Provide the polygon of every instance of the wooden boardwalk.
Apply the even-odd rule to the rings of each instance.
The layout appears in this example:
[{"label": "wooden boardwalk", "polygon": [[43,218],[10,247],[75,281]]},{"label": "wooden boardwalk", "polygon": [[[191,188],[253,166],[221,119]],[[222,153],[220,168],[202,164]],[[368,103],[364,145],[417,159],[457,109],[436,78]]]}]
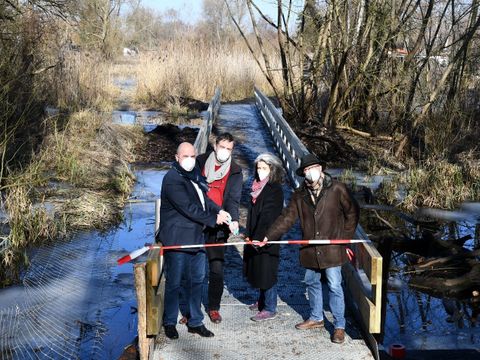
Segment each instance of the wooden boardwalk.
[{"label": "wooden boardwalk", "polygon": [[[347,334],[345,343],[340,345],[331,343],[330,336],[333,330],[331,313],[326,312],[326,328],[307,331],[299,331],[293,326],[308,316],[309,310],[303,281],[304,269],[298,264],[298,248],[294,246],[284,246],[281,250],[281,259],[279,273],[278,317],[274,320],[258,323],[251,321],[250,317],[255,314],[246,306],[256,300],[256,293],[242,277],[242,248],[228,247],[225,268],[225,289],[222,301],[221,313],[224,319],[221,324],[212,324],[205,314],[205,325],[216,334],[214,338],[204,338],[187,332],[186,326],[178,324],[180,338],[176,340],[167,339],[162,332],[157,337],[151,358],[156,359],[356,359],[373,359],[371,352],[365,343],[349,310],[347,308]],[[244,181],[250,177],[254,159],[259,154],[266,151],[275,152],[273,142],[263,123],[254,104],[238,104],[234,105],[222,105],[219,118],[215,126],[221,131],[230,131],[238,141],[233,155],[244,169]],[[241,225],[245,220],[247,196],[243,197],[241,210],[242,216]],[[300,234],[297,227],[286,236],[290,238],[299,238]],[[291,189],[285,185],[286,199],[290,195]],[[244,195],[248,194],[248,190],[244,188]],[[247,180],[244,186],[249,187]],[[324,294],[328,293],[325,287]]]}]

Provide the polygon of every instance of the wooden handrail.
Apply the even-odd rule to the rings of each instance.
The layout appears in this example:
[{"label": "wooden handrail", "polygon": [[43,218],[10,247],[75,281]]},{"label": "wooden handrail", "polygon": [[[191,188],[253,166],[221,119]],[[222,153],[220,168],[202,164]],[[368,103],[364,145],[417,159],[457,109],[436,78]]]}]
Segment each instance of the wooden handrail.
[{"label": "wooden handrail", "polygon": [[261,114],[267,126],[274,141],[276,149],[283,161],[287,174],[296,187],[300,185],[303,179],[295,174],[295,172],[299,165],[302,157],[309,152],[291,128],[280,112],[264,94],[256,87],[254,89],[257,108]]},{"label": "wooden handrail", "polygon": [[213,124],[216,120],[218,116],[218,112],[220,107],[221,92],[221,88],[216,88],[214,96],[211,101],[210,101],[205,120],[201,126],[198,134],[195,141],[194,146],[198,154],[206,153],[205,152],[208,146],[208,142],[210,137]]}]

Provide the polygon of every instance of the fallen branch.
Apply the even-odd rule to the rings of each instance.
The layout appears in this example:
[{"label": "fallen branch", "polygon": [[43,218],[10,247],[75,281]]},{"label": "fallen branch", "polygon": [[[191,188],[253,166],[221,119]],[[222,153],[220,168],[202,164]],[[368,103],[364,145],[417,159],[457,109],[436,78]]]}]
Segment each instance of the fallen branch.
[{"label": "fallen branch", "polygon": [[396,140],[394,138],[390,136],[380,135],[376,135],[355,129],[348,126],[341,125],[337,125],[336,127],[337,129],[346,130],[351,132],[357,135],[374,140],[385,141],[392,141]]},{"label": "fallen branch", "polygon": [[433,295],[451,296],[470,297],[477,291],[480,289],[480,263],[472,267],[470,271],[462,275],[455,278],[447,279],[443,277],[419,276],[413,276],[409,282],[409,285],[413,288],[421,290],[425,292],[435,294]]},{"label": "fallen branch", "polygon": [[476,256],[480,256],[480,250],[475,250],[477,251],[468,252],[440,258],[437,258],[420,263],[413,266],[413,269],[434,269],[435,266],[446,264],[446,263],[461,259],[462,260],[470,258],[475,258]]}]

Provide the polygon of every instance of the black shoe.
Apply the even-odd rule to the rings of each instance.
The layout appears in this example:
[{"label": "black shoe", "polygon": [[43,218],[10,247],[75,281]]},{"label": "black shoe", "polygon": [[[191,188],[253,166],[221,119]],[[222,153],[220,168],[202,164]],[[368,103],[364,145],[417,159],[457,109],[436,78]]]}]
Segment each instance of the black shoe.
[{"label": "black shoe", "polygon": [[165,325],[164,327],[164,331],[166,336],[171,339],[178,339],[179,337],[179,335],[174,325]]},{"label": "black shoe", "polygon": [[200,325],[202,326],[194,327],[188,327],[188,332],[190,333],[194,333],[198,334],[203,337],[213,337],[214,335],[212,332],[207,329],[206,328],[204,325]]}]

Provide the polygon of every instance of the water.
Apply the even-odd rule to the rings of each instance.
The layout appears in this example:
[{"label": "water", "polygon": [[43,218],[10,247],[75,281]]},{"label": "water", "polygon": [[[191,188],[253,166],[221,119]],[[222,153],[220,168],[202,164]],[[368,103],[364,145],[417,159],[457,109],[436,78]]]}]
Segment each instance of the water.
[{"label": "water", "polygon": [[[434,296],[435,292],[424,292],[410,287],[409,282],[412,274],[407,271],[408,258],[401,253],[393,251],[392,257],[386,308],[384,347],[388,349],[391,344],[400,343],[406,347],[407,351],[418,350],[448,349],[453,350],[472,349],[480,351],[480,329],[479,325],[480,301],[469,299],[459,299]],[[440,226],[438,230],[440,238],[445,241],[471,235],[471,239],[466,241],[464,247],[468,250],[473,250],[475,243],[475,230],[478,220],[478,203],[470,203],[463,206],[458,210],[448,212],[429,209],[420,210],[419,214],[428,215],[440,221]],[[414,225],[403,223],[403,232],[407,233],[413,240],[423,232],[421,228],[419,232]],[[397,219],[394,223],[389,215],[379,211],[380,216],[385,217],[395,225],[402,227],[402,221]],[[358,186],[363,174],[358,174],[357,179]],[[371,233],[376,232],[365,229]]]},{"label": "water", "polygon": [[154,200],[159,197],[161,184],[165,170],[144,168],[134,170],[138,180],[132,195],[132,202],[124,208],[124,222],[105,234],[94,231],[74,234],[71,238],[34,250],[31,255],[31,265],[24,277],[22,285],[0,290],[0,357],[17,359],[38,358],[72,359],[114,359],[119,357],[124,347],[132,342],[137,334],[136,302],[131,264],[116,266],[117,259],[153,240],[154,224]]},{"label": "water", "polygon": [[[36,250],[31,257],[32,265],[25,277],[22,285],[0,290],[0,358],[110,359],[118,358],[124,347],[135,339],[137,332],[136,304],[131,264],[116,266],[117,259],[153,240],[154,222],[154,200],[158,198],[165,170],[152,168],[136,168],[137,183],[131,197],[132,201],[124,209],[124,220],[121,225],[106,233],[90,232],[79,233],[55,246],[48,246]],[[478,349],[480,342],[478,326],[468,320],[474,315],[469,304],[433,297],[408,288],[408,274],[394,272],[396,288],[388,293],[385,346],[401,341],[409,349]],[[252,180],[254,159],[261,153],[267,151],[274,152],[272,140],[265,131],[261,122],[251,120],[257,112],[252,104],[222,106],[222,121],[217,127],[219,131],[230,131],[236,139],[234,155],[244,170],[244,184],[241,206],[242,223],[245,222],[249,188]],[[303,270],[298,263],[298,247],[281,247],[281,266],[287,270],[279,274],[279,282],[295,281],[296,286],[279,288],[279,297],[287,303],[294,299],[303,305],[296,310],[306,316],[304,288],[302,281]],[[120,124],[137,124],[139,119],[157,119],[157,112],[147,112],[142,115],[132,111],[117,111],[112,115]],[[243,299],[253,294],[250,290],[238,287],[236,283],[227,281],[226,286],[232,294]],[[363,182],[372,187],[378,186],[380,178],[369,178],[356,173],[358,186]],[[459,228],[459,234],[471,234],[475,224],[467,222]],[[240,253],[229,248],[227,257],[232,263],[240,261]],[[298,223],[284,238],[300,238]],[[397,257],[392,263],[398,267],[404,267],[403,258]],[[287,203],[292,189],[286,184],[284,188]],[[237,269],[226,269],[226,277],[231,273],[240,276]],[[328,170],[334,175],[339,175],[340,170]],[[473,246],[470,241],[465,246]]]}]

